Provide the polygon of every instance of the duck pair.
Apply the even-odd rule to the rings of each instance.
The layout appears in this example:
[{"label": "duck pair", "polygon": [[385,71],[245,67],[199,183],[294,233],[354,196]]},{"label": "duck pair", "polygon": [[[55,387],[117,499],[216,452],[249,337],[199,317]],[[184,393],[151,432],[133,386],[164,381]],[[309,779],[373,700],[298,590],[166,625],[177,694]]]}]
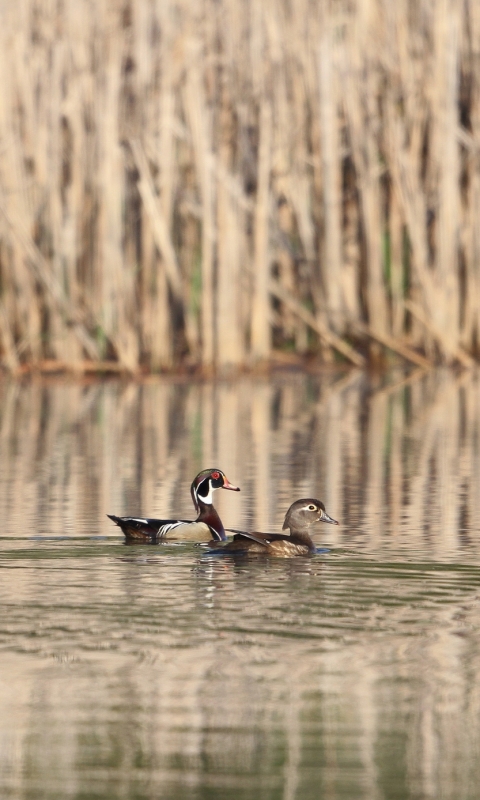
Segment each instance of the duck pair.
[{"label": "duck pair", "polygon": [[[221,488],[234,491],[241,490],[230,483],[224,473],[219,468],[200,471],[191,484],[191,496],[198,515],[195,521],[179,520],[166,520],[147,518],[109,516],[122,530],[128,542],[156,543],[161,540],[175,540],[204,542],[212,537],[211,546],[227,540],[223,524],[213,504],[213,492]],[[230,530],[235,534],[232,540],[218,548],[215,552],[236,553],[250,552],[277,555],[306,555],[315,552],[315,546],[309,534],[309,527],[319,521],[335,524],[339,523],[328,515],[322,502],[318,500],[308,498],[295,501],[288,509],[282,530],[289,529],[290,534],[276,534]]]}]

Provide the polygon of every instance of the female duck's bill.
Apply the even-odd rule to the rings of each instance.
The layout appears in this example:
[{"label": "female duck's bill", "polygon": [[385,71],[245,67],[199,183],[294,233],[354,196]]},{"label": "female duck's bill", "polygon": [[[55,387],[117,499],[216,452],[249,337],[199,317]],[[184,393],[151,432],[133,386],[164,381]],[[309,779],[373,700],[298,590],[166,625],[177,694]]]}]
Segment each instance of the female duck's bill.
[{"label": "female duck's bill", "polygon": [[226,540],[224,526],[213,504],[213,491],[222,488],[234,491],[240,491],[239,487],[232,485],[222,471],[218,469],[208,469],[201,472],[196,476],[191,486],[191,496],[198,515],[196,519],[192,521],[185,520],[159,519],[140,517],[117,517],[113,515],[108,515],[122,530],[128,543],[144,543],[155,544],[163,540],[172,540],[202,542]]},{"label": "female duck's bill", "polygon": [[283,530],[290,529],[290,535],[282,534],[255,532],[231,531],[235,533],[232,541],[223,546],[212,551],[215,554],[247,554],[251,553],[277,556],[310,555],[316,553],[316,547],[309,534],[309,528],[318,521],[338,525],[338,522],[327,514],[324,504],[316,499],[307,498],[295,501],[288,510],[283,525]]}]

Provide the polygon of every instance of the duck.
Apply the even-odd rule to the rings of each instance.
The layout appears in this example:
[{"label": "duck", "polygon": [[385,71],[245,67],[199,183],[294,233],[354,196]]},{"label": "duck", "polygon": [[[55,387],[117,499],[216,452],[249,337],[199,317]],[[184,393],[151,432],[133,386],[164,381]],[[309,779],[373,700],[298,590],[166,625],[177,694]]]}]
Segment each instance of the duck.
[{"label": "duck", "polygon": [[108,514],[107,516],[120,527],[129,543],[157,543],[161,540],[175,540],[199,542],[211,541],[212,543],[227,540],[223,524],[213,504],[213,492],[221,488],[238,492],[240,488],[231,484],[224,473],[219,469],[204,469],[194,479],[191,485],[191,496],[198,515],[196,519],[192,521],[185,520],[157,519],[138,517],[120,517]]},{"label": "duck", "polygon": [[[300,555],[309,555],[316,552],[316,547],[309,534],[309,528],[318,521],[338,525],[339,523],[327,514],[324,503],[319,500],[310,498],[304,498],[296,501],[290,506],[286,514],[282,530],[290,529],[290,534],[283,534],[237,531],[233,529],[229,529],[234,535],[233,540],[210,552],[216,554],[243,554],[252,553],[284,557]],[[212,541],[211,546],[216,546]]]}]

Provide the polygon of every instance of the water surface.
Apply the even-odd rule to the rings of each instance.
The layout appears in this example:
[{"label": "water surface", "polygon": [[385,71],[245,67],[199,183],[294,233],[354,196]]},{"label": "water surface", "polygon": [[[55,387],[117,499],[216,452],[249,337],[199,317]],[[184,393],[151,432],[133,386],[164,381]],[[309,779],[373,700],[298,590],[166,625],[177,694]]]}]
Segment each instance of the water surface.
[{"label": "water surface", "polygon": [[[370,379],[363,374],[298,375],[198,384],[164,380],[145,383],[5,382],[0,385],[0,798],[16,800],[109,799],[226,800],[342,800],[421,799],[477,800],[480,786],[480,386],[477,374],[439,373]],[[188,488],[195,473],[207,466],[219,466],[243,492],[216,492],[217,506],[226,526],[279,530],[289,503],[303,496],[319,497],[341,526],[320,526],[314,538],[330,552],[310,558],[245,560],[210,556],[194,545],[127,546],[105,513],[194,516]]]}]

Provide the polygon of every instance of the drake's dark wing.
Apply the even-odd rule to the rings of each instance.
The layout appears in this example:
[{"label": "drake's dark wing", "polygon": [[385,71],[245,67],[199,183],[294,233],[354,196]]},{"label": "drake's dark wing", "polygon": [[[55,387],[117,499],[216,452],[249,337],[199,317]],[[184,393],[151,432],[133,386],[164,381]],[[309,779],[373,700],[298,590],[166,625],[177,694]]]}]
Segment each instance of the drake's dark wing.
[{"label": "drake's dark wing", "polygon": [[148,518],[122,517],[118,517],[114,515],[106,515],[118,525],[127,536],[143,535],[146,536],[164,536],[176,527],[190,522],[186,520],[171,520]]}]

